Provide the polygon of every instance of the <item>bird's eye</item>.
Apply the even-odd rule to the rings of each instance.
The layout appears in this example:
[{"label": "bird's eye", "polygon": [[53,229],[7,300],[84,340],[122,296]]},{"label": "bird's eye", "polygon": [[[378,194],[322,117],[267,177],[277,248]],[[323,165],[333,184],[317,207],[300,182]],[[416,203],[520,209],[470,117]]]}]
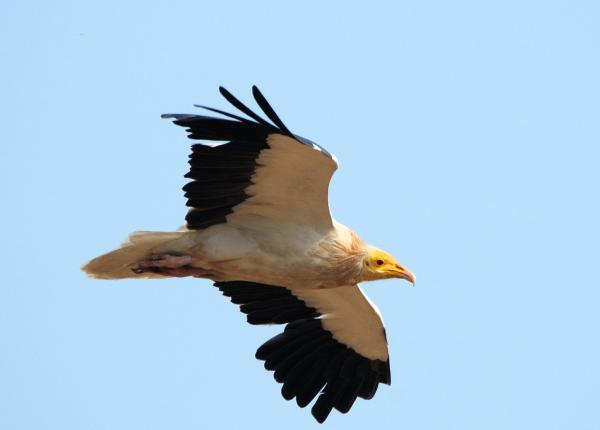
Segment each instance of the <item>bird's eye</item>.
[{"label": "bird's eye", "polygon": [[377,266],[381,266],[384,262],[383,260],[379,259],[377,261],[376,259],[376,264]]}]

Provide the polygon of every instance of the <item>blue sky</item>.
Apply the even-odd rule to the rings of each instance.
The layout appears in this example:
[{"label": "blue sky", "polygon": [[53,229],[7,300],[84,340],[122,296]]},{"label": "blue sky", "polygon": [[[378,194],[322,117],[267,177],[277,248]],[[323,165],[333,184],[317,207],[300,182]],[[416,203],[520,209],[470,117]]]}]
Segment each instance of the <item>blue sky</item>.
[{"label": "blue sky", "polygon": [[83,262],[116,246],[133,230],[173,230],[182,225],[186,210],[181,190],[189,145],[182,130],[158,117],[163,112],[194,112],[193,103],[229,109],[216,90],[221,84],[249,103],[251,84],[258,84],[289,128],[334,152],[342,164],[331,185],[332,213],[368,241],[389,251],[419,276],[416,289],[399,281],[373,282],[364,288],[384,314],[390,344],[393,386],[381,388],[373,401],[358,401],[349,415],[331,414],[328,428],[491,429],[600,429],[600,286],[598,282],[600,230],[600,106],[599,5],[592,1],[322,2],[181,2],[9,2],[0,14],[0,76],[2,136],[0,147],[4,271],[0,291],[0,427],[8,429],[88,429],[317,428],[309,412],[281,399],[278,385],[253,357],[255,349],[278,329],[245,325],[244,316],[207,281],[190,279],[108,282],[87,279],[78,269]]}]

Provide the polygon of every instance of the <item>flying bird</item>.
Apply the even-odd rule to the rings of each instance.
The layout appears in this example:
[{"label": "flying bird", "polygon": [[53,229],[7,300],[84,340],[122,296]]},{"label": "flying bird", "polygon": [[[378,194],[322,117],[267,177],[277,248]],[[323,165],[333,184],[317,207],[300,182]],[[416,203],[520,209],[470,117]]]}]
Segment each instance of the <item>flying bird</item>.
[{"label": "flying bird", "polygon": [[328,202],[329,182],[338,165],[335,157],[317,143],[291,133],[255,85],[252,95],[270,122],[257,114],[220,86],[220,94],[246,117],[203,106],[199,106],[221,117],[186,114],[166,114],[162,116],[187,129],[188,137],[201,142],[193,144],[189,162],[188,182],[183,188],[189,209],[185,227],[175,232],[133,232],[120,248],[91,260],[81,268],[91,277],[105,279],[184,277],[188,276],[212,279],[216,287],[245,313],[249,324],[286,324],[284,331],[257,348],[256,356],[282,385],[282,396],[289,401],[294,398],[301,408],[315,400],[310,412],[319,423],[324,422],[333,408],[343,413],[348,412],[357,398],[372,399],[380,383],[389,385],[391,381],[386,334],[379,311],[357,286],[360,282],[399,277],[415,284],[415,276],[388,253],[364,242],[355,232],[332,218]]}]

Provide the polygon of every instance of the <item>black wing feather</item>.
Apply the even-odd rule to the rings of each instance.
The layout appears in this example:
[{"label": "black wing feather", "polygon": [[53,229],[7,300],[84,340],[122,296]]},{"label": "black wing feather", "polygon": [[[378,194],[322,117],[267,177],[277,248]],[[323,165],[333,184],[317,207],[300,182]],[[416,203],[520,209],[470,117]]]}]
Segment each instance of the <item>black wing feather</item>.
[{"label": "black wing feather", "polygon": [[[250,184],[257,165],[257,159],[261,151],[268,148],[267,135],[274,133],[291,134],[287,128],[277,128],[256,114],[224,88],[220,87],[221,94],[235,107],[253,119],[254,121],[221,110],[203,106],[198,106],[210,111],[223,115],[229,118],[218,118],[201,115],[177,114],[166,114],[161,117],[173,119],[175,124],[187,128],[188,137],[195,140],[221,142],[221,145],[194,144],[189,159],[190,169],[185,177],[193,180],[184,187],[187,206],[191,208],[186,216],[187,229],[201,229],[227,221],[227,216],[232,213],[234,207],[244,202],[249,196],[245,191]],[[274,112],[268,103],[262,103],[261,107],[268,106],[267,116],[273,117]]]},{"label": "black wing feather", "polygon": [[219,90],[223,97],[235,107],[259,123],[265,126],[274,128],[272,124],[270,124],[261,117],[254,112],[240,101],[227,90],[221,86]]},{"label": "black wing feather", "polygon": [[251,122],[246,118],[217,109],[202,105],[194,104],[194,107],[202,108],[203,109],[216,113],[235,119],[242,122]]},{"label": "black wing feather", "polygon": [[288,323],[283,332],[273,337],[258,348],[255,355],[257,359],[264,360],[264,367],[268,370],[274,371],[274,379],[282,384],[282,395],[287,401],[296,398],[297,405],[304,407],[318,397],[312,408],[312,414],[318,422],[324,422],[333,408],[343,413],[349,412],[357,397],[368,399],[373,397],[379,383],[390,384],[389,371],[389,360],[385,361],[368,359],[335,339],[331,333],[323,328],[318,310],[308,306],[287,288],[244,281],[215,282],[224,295],[230,298],[232,302],[240,305],[240,310],[246,314],[250,323],[257,324]]},{"label": "black wing feather", "polygon": [[254,85],[252,88],[254,98],[263,111],[268,117],[277,127],[285,132],[292,137],[292,134],[279,117],[263,95],[260,91],[257,86]]},{"label": "black wing feather", "polygon": [[[214,108],[199,105],[195,105],[228,118],[220,118],[201,115],[179,114],[165,114],[161,117],[173,119],[175,124],[187,128],[189,139],[216,142],[218,145],[194,144],[189,159],[190,169],[185,177],[191,179],[194,186],[186,186],[187,206],[191,208],[186,216],[187,229],[203,229],[219,223],[224,223],[235,207],[250,197],[245,191],[250,184],[257,167],[257,159],[262,151],[269,148],[267,137],[271,134],[279,133],[293,137],[301,144],[319,148],[326,155],[332,157],[327,151],[308,140],[292,134],[256,86],[253,86],[253,95],[260,108],[275,125],[271,124],[249,108],[222,86],[219,91],[228,102],[245,114],[252,120]],[[220,192],[221,187],[228,182],[244,183],[244,187],[234,194]],[[201,202],[207,199],[212,200],[208,206]],[[220,211],[207,212],[219,207]]]}]

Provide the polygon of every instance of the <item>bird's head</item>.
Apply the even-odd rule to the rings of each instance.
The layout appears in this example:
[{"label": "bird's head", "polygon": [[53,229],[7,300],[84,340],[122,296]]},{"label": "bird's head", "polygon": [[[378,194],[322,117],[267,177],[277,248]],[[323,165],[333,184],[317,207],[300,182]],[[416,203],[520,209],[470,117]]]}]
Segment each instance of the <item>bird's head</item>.
[{"label": "bird's head", "polygon": [[368,251],[364,256],[361,276],[362,280],[374,280],[392,278],[399,278],[404,279],[410,282],[414,285],[416,281],[415,275],[396,261],[391,255],[383,251],[373,247],[369,247]]}]

